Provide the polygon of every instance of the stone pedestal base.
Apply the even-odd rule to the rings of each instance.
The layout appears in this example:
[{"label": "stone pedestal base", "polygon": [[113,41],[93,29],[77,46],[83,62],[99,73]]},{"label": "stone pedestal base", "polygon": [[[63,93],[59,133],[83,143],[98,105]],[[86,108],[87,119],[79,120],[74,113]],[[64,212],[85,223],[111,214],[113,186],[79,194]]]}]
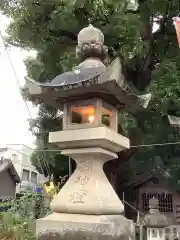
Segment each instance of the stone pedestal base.
[{"label": "stone pedestal base", "polygon": [[106,161],[117,158],[117,155],[114,153],[101,148],[83,148],[81,149],[69,149],[62,151],[62,155],[63,154],[70,157],[75,160],[77,164],[77,168],[65,185],[58,194],[53,200],[51,204],[51,208],[53,212],[60,213],[85,214],[90,215],[116,215],[124,213],[124,207],[122,203],[116,194],[104,173],[103,169],[103,165]]},{"label": "stone pedestal base", "polygon": [[132,222],[121,215],[105,215],[97,216],[93,215],[73,214],[54,213],[44,218],[37,220],[37,239],[40,240],[117,240],[115,239],[122,240],[126,240],[133,239],[134,231]]}]

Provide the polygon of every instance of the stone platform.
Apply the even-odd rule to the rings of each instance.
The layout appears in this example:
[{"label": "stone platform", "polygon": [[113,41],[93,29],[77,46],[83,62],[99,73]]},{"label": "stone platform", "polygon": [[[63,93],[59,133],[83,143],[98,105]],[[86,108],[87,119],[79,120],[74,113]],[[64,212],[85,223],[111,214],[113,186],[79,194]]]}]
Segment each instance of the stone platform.
[{"label": "stone platform", "polygon": [[91,215],[75,214],[57,213],[53,213],[48,216],[42,219],[37,220],[37,234],[38,240],[50,240],[48,239],[55,240],[130,240],[134,233],[133,224],[130,220],[127,220],[124,216],[120,215],[103,215],[97,216]]},{"label": "stone platform", "polygon": [[50,132],[49,135],[49,142],[55,144],[59,147],[60,150],[69,149],[90,148],[99,147],[115,153],[118,152],[122,151],[129,148],[130,147],[130,143],[129,139],[119,134],[113,130],[105,126],[101,126],[97,127],[93,127],[77,129],[61,131],[54,132]]}]

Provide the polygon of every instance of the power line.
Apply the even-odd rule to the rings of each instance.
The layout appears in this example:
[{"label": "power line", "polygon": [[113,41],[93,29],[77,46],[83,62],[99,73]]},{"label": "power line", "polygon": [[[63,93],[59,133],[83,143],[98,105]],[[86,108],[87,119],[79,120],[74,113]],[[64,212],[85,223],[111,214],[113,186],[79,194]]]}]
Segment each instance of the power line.
[{"label": "power line", "polygon": [[[176,142],[172,142],[160,143],[149,144],[135,145],[130,146],[130,148],[141,148],[145,147],[160,146],[175,145],[179,145],[180,143],[180,141]],[[61,152],[61,150],[55,149],[34,149],[35,152],[47,151],[48,152]]]},{"label": "power line", "polygon": [[[179,145],[180,143],[180,141],[176,141],[178,142],[173,142],[159,143],[147,144],[133,145],[129,147],[131,148],[141,148],[145,147],[160,146],[175,145]],[[34,149],[30,148],[35,152],[62,152],[62,150],[58,149]],[[8,145],[12,145],[14,144],[10,144]],[[15,143],[14,145],[16,145]],[[18,143],[17,145],[19,145]],[[13,150],[15,150],[14,148]]]},{"label": "power line", "polygon": [[[24,103],[29,115],[31,120],[33,120],[31,113],[31,112],[27,103],[23,97],[22,94],[21,90],[21,86],[16,70],[14,66],[10,55],[5,43],[3,35],[1,29],[0,31],[0,38],[2,39],[2,43],[9,60],[12,70],[14,74],[17,85],[22,99]],[[147,144],[133,145],[129,147],[131,148],[139,148],[146,147],[159,146],[176,145],[180,144],[180,141],[176,142],[172,142],[160,143]],[[35,149],[32,151],[37,152],[61,152],[61,150],[55,149]],[[51,173],[50,168],[46,160],[43,158],[43,160],[45,167],[47,170],[47,172]],[[33,133],[38,134],[38,133],[33,130],[32,131]],[[45,131],[43,134],[49,133]],[[46,161],[46,164],[45,162]]]},{"label": "power line", "polygon": [[10,55],[8,50],[7,49],[4,39],[1,29],[0,31],[0,38],[1,36],[3,46],[8,57],[8,59],[10,63],[12,70],[14,74],[15,78],[20,94],[23,101],[26,106],[26,108],[28,111],[28,113],[31,119],[32,119],[32,117],[29,107],[27,103],[24,99],[21,92],[21,85],[16,71],[14,66]]},{"label": "power line", "polygon": [[180,144],[180,141],[176,141],[178,142],[173,142],[159,143],[149,144],[135,145],[130,146],[130,148],[146,147],[157,146],[161,146],[172,145],[176,145]]},{"label": "power line", "polygon": [[[28,156],[26,157],[30,158],[30,155],[23,153],[19,150],[8,147],[9,151],[10,150],[16,151],[15,152],[20,154],[21,155]],[[13,153],[12,156],[8,159],[10,159],[12,163],[15,163],[23,166],[30,167],[30,165],[28,165],[18,162],[14,160],[12,160]]]},{"label": "power line", "polygon": [[[19,80],[18,75],[14,66],[10,55],[5,43],[3,35],[1,29],[0,30],[0,38],[2,39],[2,43],[5,51],[7,55],[9,61],[13,72],[14,74],[16,83],[18,87],[19,92],[24,103],[29,115],[30,119],[33,120],[31,113],[31,112],[28,105],[26,100],[23,98],[21,90],[21,85]],[[48,162],[47,163],[46,159],[43,159],[44,164],[46,161],[45,167],[49,175],[49,172],[51,176],[51,172]],[[32,132],[36,134],[38,134],[33,130],[32,128]]]},{"label": "power line", "polygon": [[[176,145],[180,144],[179,140],[178,142],[174,142],[158,143],[150,144],[138,145],[130,146],[130,148],[139,148],[144,147],[159,146]],[[61,150],[57,149],[33,149],[23,144],[22,144],[23,146],[28,147],[28,148],[33,150],[35,152],[61,152]],[[19,150],[12,148],[8,147],[9,149],[17,152],[22,155],[24,155],[28,157],[31,157],[27,154],[23,153]],[[45,175],[44,172],[42,165],[42,163],[41,163],[39,158],[37,158],[39,166],[43,174]],[[18,162],[11,159],[12,163],[19,164],[23,166],[29,167],[29,165],[23,164]],[[43,162],[45,167],[48,174],[52,174],[51,173],[47,167],[44,159],[42,155]],[[12,146],[18,145],[22,145],[20,144],[8,144]]]},{"label": "power line", "polygon": [[122,200],[122,202],[130,207],[135,211],[138,213],[141,213],[144,217],[145,214],[137,209],[133,206],[124,200]]}]

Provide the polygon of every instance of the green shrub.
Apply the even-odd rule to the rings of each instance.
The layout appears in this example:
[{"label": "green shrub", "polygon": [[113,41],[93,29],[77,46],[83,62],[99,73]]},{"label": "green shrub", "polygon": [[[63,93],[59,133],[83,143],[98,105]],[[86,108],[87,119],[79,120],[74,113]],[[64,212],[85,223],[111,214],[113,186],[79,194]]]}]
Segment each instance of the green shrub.
[{"label": "green shrub", "polygon": [[48,208],[44,208],[42,199],[43,197],[36,195],[31,195],[27,194],[17,199],[0,204],[2,205],[0,206],[6,209],[8,207],[9,209],[5,212],[0,213],[0,239],[3,240],[34,240],[36,239],[35,234],[35,226],[36,218],[42,217],[48,213],[49,209]]}]

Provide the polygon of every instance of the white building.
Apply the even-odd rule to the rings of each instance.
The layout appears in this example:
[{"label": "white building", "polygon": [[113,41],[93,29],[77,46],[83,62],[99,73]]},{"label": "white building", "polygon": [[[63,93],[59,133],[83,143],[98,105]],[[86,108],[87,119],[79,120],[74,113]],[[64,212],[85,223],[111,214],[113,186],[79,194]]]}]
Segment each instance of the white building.
[{"label": "white building", "polygon": [[30,191],[34,191],[38,183],[44,183],[46,180],[44,176],[40,174],[39,173],[36,169],[31,163],[30,158],[33,149],[30,148],[24,145],[12,145],[14,146],[9,146],[4,148],[0,148],[0,157],[3,157],[11,160],[21,180],[21,183],[17,186],[16,193]]}]

